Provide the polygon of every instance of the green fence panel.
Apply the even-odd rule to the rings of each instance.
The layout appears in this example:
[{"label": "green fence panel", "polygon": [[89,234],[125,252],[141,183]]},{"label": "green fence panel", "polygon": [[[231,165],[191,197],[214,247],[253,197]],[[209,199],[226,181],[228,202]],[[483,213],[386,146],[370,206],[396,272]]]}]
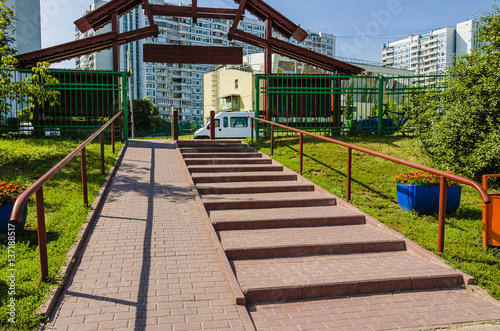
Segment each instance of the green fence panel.
[{"label": "green fence panel", "polygon": [[[8,117],[18,118],[20,122],[20,128],[17,134],[44,135],[81,135],[85,136],[99,128],[115,114],[119,111],[123,110],[123,138],[128,138],[127,80],[127,72],[64,70],[52,69],[49,74],[58,79],[59,84],[49,88],[60,92],[58,105],[41,104],[31,108],[27,104],[11,100],[11,111]],[[16,81],[24,80],[31,75],[31,71],[22,69],[12,73]],[[120,133],[120,125],[116,124],[115,131],[118,138]],[[106,129],[106,135],[110,136],[111,129]],[[15,133],[10,130],[6,130],[11,133]]]},{"label": "green fence panel", "polygon": [[[358,132],[386,134],[391,134],[397,131],[401,131],[406,117],[404,113],[409,109],[414,95],[425,92],[431,87],[437,87],[445,76],[363,76],[305,75],[255,75],[255,111],[257,116],[282,124],[320,134],[340,134]],[[269,133],[269,127],[260,123],[256,128],[256,136]],[[275,132],[282,132],[280,128],[276,128]]]}]

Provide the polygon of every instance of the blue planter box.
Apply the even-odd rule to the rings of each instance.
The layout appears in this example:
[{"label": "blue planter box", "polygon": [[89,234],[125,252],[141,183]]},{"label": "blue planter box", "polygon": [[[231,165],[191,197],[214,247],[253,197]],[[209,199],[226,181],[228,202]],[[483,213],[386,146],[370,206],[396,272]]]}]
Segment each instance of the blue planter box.
[{"label": "blue planter box", "polygon": [[[414,210],[419,213],[430,214],[439,212],[439,195],[440,187],[438,186],[397,184],[397,197],[400,208],[409,211]],[[459,207],[461,195],[461,186],[449,186],[447,189],[447,195],[446,212],[448,213],[456,211]]]},{"label": "blue planter box", "polygon": [[[13,207],[13,204],[4,204],[0,206],[0,236],[2,235],[6,236],[9,230],[9,226],[8,226]],[[26,221],[27,215],[27,204],[26,204],[23,210],[23,212],[19,224],[15,225],[16,229],[16,233],[17,232],[21,231],[24,227]]]}]

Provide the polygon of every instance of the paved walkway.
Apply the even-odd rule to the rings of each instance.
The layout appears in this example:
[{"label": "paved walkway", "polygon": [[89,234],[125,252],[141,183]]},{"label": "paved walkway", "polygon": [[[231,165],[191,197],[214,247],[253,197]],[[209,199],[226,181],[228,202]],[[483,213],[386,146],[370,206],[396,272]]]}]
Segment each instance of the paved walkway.
[{"label": "paved walkway", "polygon": [[111,187],[101,213],[85,247],[75,273],[70,278],[63,299],[47,329],[52,330],[140,330],[144,329],[175,330],[211,329],[224,330],[245,330],[240,308],[235,305],[197,205],[181,162],[172,142],[131,141]]},{"label": "paved walkway", "polygon": [[[131,141],[111,186],[100,216],[90,234],[59,304],[46,329],[55,330],[254,330],[252,320],[258,330],[385,330],[406,328],[435,329],[440,325],[500,320],[500,304],[481,293],[473,293],[463,289],[418,292],[406,292],[275,303],[256,303],[245,306],[236,306],[194,194],[182,162],[171,141]],[[257,239],[249,235],[235,238],[229,230],[222,238],[225,244],[240,250],[248,248],[248,244],[264,244],[262,235]],[[464,326],[464,330],[494,330],[500,326]],[[302,236],[292,230],[288,230],[287,240],[300,241]],[[220,221],[224,219],[224,211],[217,211],[211,215]],[[331,238],[335,234],[324,232],[324,236]],[[225,221],[237,222],[234,217]],[[325,238],[316,234],[318,241]],[[350,231],[348,225],[341,230]],[[343,261],[337,261],[331,265],[337,265]],[[456,327],[447,326],[443,330]]]}]

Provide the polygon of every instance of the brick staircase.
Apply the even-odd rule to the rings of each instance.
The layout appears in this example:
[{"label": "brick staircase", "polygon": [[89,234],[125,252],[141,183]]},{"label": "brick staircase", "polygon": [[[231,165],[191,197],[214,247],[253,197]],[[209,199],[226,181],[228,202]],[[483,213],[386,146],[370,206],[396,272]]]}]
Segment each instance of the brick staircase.
[{"label": "brick staircase", "polygon": [[314,298],[376,293],[451,288],[460,287],[464,281],[462,274],[444,266],[418,256],[407,250],[406,243],[402,237],[368,224],[363,214],[337,205],[336,197],[325,192],[301,177],[237,140],[216,141],[177,141],[185,162],[244,294],[247,302],[302,300]]}]

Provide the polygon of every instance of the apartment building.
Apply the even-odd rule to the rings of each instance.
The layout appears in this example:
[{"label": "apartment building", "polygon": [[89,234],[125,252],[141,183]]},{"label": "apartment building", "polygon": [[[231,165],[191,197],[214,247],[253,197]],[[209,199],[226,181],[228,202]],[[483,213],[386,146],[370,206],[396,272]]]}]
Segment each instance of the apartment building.
[{"label": "apartment building", "polygon": [[40,0],[7,0],[6,5],[13,8],[16,19],[14,22],[14,31],[11,33],[14,39],[12,47],[17,50],[17,54],[21,54],[41,49],[41,23]]},{"label": "apartment building", "polygon": [[411,35],[407,38],[387,43],[382,45],[382,66],[391,67],[414,71],[418,75],[426,75],[441,74],[445,72],[447,67],[454,65],[455,55],[459,55],[469,53],[472,48],[476,47],[474,35],[476,25],[473,20],[457,23],[456,27],[447,27],[429,32],[421,35]]},{"label": "apartment building", "polygon": [[[134,99],[149,97],[159,108],[160,114],[166,118],[170,118],[172,110],[177,110],[181,120],[194,120],[203,123],[204,100],[203,77],[205,73],[213,71],[215,67],[211,65],[196,64],[158,63],[143,63],[142,58],[143,43],[215,46],[234,46],[243,47],[243,55],[262,52],[262,49],[235,41],[230,42],[227,38],[227,33],[232,25],[232,21],[213,19],[198,19],[198,23],[193,23],[191,18],[169,17],[154,17],[160,31],[158,38],[149,38],[121,46],[120,57],[121,69],[126,70],[129,66],[132,72],[130,93]],[[320,53],[333,57],[335,53],[335,36],[330,34],[312,32],[301,44],[291,39],[289,41]],[[106,51],[98,54],[93,54],[76,59],[77,69],[112,69],[111,52]],[[119,27],[121,33],[146,26],[148,20],[140,6],[120,18]],[[256,19],[245,17],[239,24],[238,28],[246,32],[262,37],[264,36],[264,23]],[[169,3],[158,0],[150,0],[150,4],[181,5]],[[86,36],[76,30],[75,38],[82,38]],[[92,10],[100,5],[101,0],[95,0]],[[106,26],[96,32],[106,31]],[[283,39],[280,35],[274,35],[278,38]]]}]

